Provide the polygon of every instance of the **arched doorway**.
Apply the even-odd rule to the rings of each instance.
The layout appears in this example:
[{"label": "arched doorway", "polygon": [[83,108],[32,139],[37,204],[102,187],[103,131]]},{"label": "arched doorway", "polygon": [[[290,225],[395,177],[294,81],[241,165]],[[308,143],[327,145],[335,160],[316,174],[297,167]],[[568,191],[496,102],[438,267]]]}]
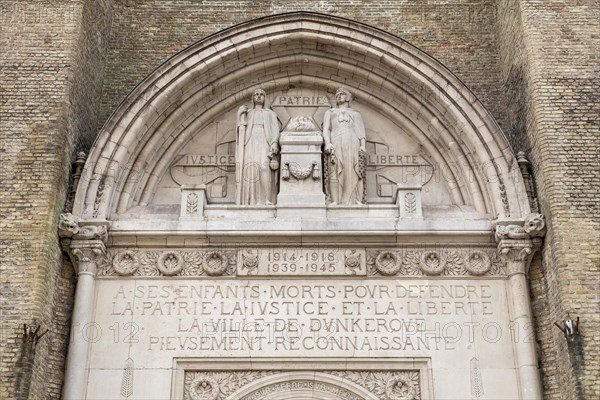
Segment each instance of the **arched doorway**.
[{"label": "arched doorway", "polygon": [[[497,398],[540,397],[533,342],[511,341],[509,329],[532,329],[524,274],[544,222],[530,213],[526,191],[511,149],[493,118],[469,90],[438,61],[395,36],[353,21],[312,13],[291,13],[245,22],[202,40],[165,62],[146,78],[113,113],[94,144],[78,187],[72,215],[62,218],[64,241],[80,271],[74,321],[84,328],[93,322],[106,329],[127,329],[127,340],[109,346],[105,335],[89,346],[81,330],[73,332],[64,398],[105,398],[119,387],[133,398],[163,398],[174,358],[242,358],[252,372],[253,362],[268,355],[306,360],[327,356],[347,359],[346,369],[353,370],[356,358],[370,358],[372,366],[389,357],[431,360],[436,394],[462,397],[487,391]],[[273,118],[279,120],[278,145],[282,157],[272,166],[279,192],[274,204],[241,204],[235,197],[241,110],[252,108],[252,92],[265,90]],[[364,195],[361,205],[307,202],[305,198],[325,198],[321,183],[332,178],[322,154],[328,115],[342,106],[336,97],[340,86],[352,93],[351,110],[334,123],[363,119],[365,132],[360,141]],[[332,396],[326,372],[319,372],[302,390],[285,394],[291,398],[312,389],[317,399]],[[241,392],[240,396],[266,395],[260,390],[288,387],[279,381]],[[148,385],[135,384],[134,376],[143,376]],[[352,396],[360,396],[358,389],[342,387]],[[120,383],[109,388],[101,383],[106,379]],[[493,384],[498,376],[511,384]]]}]

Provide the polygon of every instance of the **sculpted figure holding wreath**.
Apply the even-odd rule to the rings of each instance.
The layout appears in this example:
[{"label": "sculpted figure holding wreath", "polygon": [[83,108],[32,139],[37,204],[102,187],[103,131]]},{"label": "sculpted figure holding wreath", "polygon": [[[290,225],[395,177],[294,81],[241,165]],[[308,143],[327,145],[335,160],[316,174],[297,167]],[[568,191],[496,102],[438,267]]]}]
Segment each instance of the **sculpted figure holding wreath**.
[{"label": "sculpted figure holding wreath", "polygon": [[353,96],[348,90],[341,88],[336,91],[336,107],[325,113],[323,125],[324,148],[328,170],[328,180],[326,189],[331,201],[330,205],[359,205],[364,203],[366,148],[366,140],[365,129],[361,114],[349,106]]},{"label": "sculpted figure holding wreath", "polygon": [[239,108],[237,115],[236,162],[237,180],[236,203],[240,205],[271,205],[275,202],[278,164],[277,155],[279,151],[279,143],[280,126],[276,113],[272,110],[265,107],[266,97],[265,90],[257,89],[253,95],[253,108],[249,109],[244,105]]}]

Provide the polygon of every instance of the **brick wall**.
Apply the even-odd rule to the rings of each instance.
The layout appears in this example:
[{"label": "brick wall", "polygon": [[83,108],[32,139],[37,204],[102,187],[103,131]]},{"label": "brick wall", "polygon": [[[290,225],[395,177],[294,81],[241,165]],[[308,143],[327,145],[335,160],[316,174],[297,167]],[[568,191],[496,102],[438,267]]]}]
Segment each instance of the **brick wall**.
[{"label": "brick wall", "polygon": [[[0,355],[1,359],[0,398],[60,398],[74,280],[71,266],[63,262],[56,235],[56,223],[66,198],[69,167],[76,149],[88,150],[101,125],[132,88],[168,57],[209,34],[243,21],[265,15],[302,9],[338,15],[370,24],[398,35],[440,60],[472,89],[502,125],[515,149],[527,151],[531,158],[542,210],[550,227],[542,254],[535,259],[531,271],[531,288],[547,399],[591,398],[600,396],[597,381],[599,362],[598,252],[594,249],[599,237],[598,204],[598,113],[599,71],[597,58],[599,7],[595,0],[489,0],[351,1],[73,0],[1,0],[0,5],[0,158],[0,314]],[[583,342],[570,346],[553,323],[564,319],[568,313],[582,318]],[[50,330],[33,352],[21,341],[20,327],[35,318]],[[576,361],[576,355],[583,355],[584,363]]]},{"label": "brick wall", "polygon": [[[531,157],[542,211],[549,225],[541,260],[537,259],[531,270],[533,306],[537,322],[537,336],[540,349],[546,399],[583,399],[600,397],[599,376],[600,307],[599,302],[600,283],[598,274],[600,225],[599,194],[600,169],[599,162],[600,69],[598,60],[600,7],[597,1],[545,0],[516,2],[512,0],[501,0],[499,4],[499,18],[500,48],[503,85],[507,94],[509,125],[507,132],[516,149],[526,151]],[[554,323],[563,321],[568,316],[581,318],[582,340],[569,344]]]},{"label": "brick wall", "polygon": [[[88,144],[94,136],[99,103],[103,49],[97,40],[106,40],[110,18],[110,2],[101,0],[87,1],[19,1],[0,2],[0,143],[0,263],[1,329],[0,354],[1,360],[0,399],[60,399],[74,282],[72,268],[63,265],[56,232],[57,221],[66,197],[70,167],[75,141]],[[35,348],[22,340],[22,325],[36,319],[48,331]]]},{"label": "brick wall", "polygon": [[437,58],[462,79],[494,114],[501,121],[505,120],[499,84],[499,73],[495,25],[496,9],[495,0],[487,0],[351,1],[328,0],[308,1],[274,1],[256,0],[244,1],[196,0],[166,1],[116,0],[111,39],[107,63],[107,78],[104,84],[100,122],[103,124],[118,104],[141,80],[172,55],[208,35],[240,22],[266,15],[300,10],[313,11],[332,14],[366,23],[398,35]]}]

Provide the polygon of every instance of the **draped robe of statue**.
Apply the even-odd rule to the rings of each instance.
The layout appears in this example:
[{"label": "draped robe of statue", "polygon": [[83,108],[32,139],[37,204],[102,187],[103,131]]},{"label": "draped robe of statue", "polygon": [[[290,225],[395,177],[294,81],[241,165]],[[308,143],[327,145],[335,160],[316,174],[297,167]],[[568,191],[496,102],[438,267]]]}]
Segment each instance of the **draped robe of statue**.
[{"label": "draped robe of statue", "polygon": [[276,174],[270,168],[271,157],[276,157],[271,152],[272,145],[278,142],[279,136],[279,124],[277,116],[274,111],[264,108],[248,110],[245,114],[246,125],[238,123],[238,140],[236,160],[237,167],[241,173],[237,178],[237,204],[244,205],[262,205],[274,203],[276,182]]},{"label": "draped robe of statue", "polygon": [[362,204],[363,196],[364,181],[359,165],[361,140],[365,142],[366,138],[364,125],[361,115],[358,111],[350,108],[335,108],[325,113],[323,128],[324,135],[329,135],[329,140],[335,149],[332,163],[330,163],[329,192],[332,202],[341,205],[351,205]]}]

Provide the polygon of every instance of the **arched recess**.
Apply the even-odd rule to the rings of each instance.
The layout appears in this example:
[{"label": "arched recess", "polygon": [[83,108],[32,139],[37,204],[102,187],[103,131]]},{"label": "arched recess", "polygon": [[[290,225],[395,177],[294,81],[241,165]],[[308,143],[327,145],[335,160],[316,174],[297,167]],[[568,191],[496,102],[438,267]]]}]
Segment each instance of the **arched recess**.
[{"label": "arched recess", "polygon": [[73,213],[85,219],[114,219],[131,208],[149,204],[160,180],[177,155],[195,133],[217,116],[239,104],[243,100],[240,96],[260,87],[269,92],[301,85],[324,91],[337,86],[347,86],[366,104],[397,123],[430,154],[436,165],[443,170],[451,196],[451,204],[472,206],[479,214],[493,219],[498,216],[518,218],[529,213],[529,206],[520,174],[508,142],[492,116],[461,81],[436,60],[398,37],[364,24],[333,16],[304,12],[296,12],[265,17],[240,24],[203,39],[179,53],[160,66],[133,90],[112,115],[100,133],[90,153],[75,198]]},{"label": "arched recess", "polygon": [[249,384],[236,391],[227,397],[228,400],[261,398],[267,400],[286,400],[319,399],[339,400],[352,398],[370,400],[375,400],[377,397],[372,393],[360,386],[350,381],[334,375],[318,372],[297,371],[282,373],[260,379]]}]

